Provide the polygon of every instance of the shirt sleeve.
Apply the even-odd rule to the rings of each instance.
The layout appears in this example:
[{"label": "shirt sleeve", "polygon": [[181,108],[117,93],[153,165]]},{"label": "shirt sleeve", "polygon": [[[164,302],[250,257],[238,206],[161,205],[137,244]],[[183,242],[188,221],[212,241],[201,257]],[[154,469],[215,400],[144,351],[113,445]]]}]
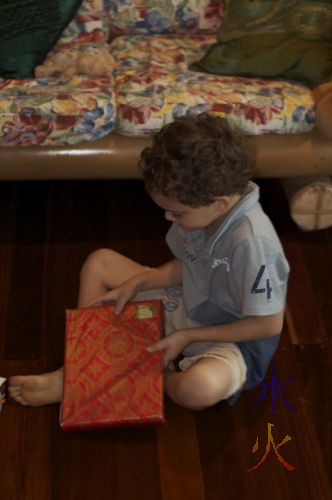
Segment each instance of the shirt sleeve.
[{"label": "shirt sleeve", "polygon": [[238,243],[233,253],[231,262],[233,283],[232,282],[233,296],[237,296],[240,306],[241,313],[245,316],[252,315],[265,315],[276,314],[284,309],[287,287],[287,283],[289,271],[289,265],[282,251],[274,249],[273,242],[267,239],[256,237],[249,241],[245,240]]}]

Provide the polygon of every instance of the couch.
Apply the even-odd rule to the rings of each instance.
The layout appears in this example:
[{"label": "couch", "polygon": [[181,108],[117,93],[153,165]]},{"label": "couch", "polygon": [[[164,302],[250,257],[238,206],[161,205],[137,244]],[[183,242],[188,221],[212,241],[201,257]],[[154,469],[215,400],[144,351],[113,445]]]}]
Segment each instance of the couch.
[{"label": "couch", "polygon": [[107,43],[114,62],[110,71],[101,74],[77,73],[65,80],[58,74],[46,77],[18,79],[0,78],[0,180],[55,179],[125,179],[138,177],[137,160],[142,149],[150,143],[152,134],[166,123],[183,114],[206,111],[221,116],[225,116],[248,135],[248,140],[255,153],[254,173],[256,177],[287,177],[332,175],[332,141],[329,124],[320,128],[317,113],[319,101],[325,98],[324,111],[329,88],[322,93],[301,82],[278,78],[266,79],[243,76],[227,76],[210,74],[190,69],[190,65],[201,58],[216,41],[218,30],[222,30],[225,4],[224,0],[166,0],[162,2],[147,0],[83,0],[75,15],[54,46],[49,56],[68,50],[78,50],[90,46],[97,49]]}]

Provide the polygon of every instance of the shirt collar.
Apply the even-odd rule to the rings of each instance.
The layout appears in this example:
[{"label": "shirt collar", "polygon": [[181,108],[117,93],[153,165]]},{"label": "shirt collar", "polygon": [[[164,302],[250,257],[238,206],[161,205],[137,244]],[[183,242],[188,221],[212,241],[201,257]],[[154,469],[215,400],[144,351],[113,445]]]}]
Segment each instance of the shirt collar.
[{"label": "shirt collar", "polygon": [[235,223],[240,219],[247,213],[258,203],[259,197],[259,187],[253,181],[249,181],[247,186],[241,198],[228,213],[223,221],[220,226],[212,237],[206,242],[206,246],[205,251],[212,253],[215,245],[220,238],[221,238],[231,225]]}]

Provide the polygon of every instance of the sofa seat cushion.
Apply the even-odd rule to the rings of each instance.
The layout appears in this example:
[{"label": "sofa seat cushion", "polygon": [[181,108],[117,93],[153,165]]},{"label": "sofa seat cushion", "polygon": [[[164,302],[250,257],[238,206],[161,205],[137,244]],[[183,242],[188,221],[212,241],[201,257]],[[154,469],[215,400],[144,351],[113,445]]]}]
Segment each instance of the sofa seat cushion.
[{"label": "sofa seat cushion", "polygon": [[55,78],[45,78],[37,80],[0,80],[0,145],[5,146],[52,145],[74,145],[103,137],[113,130],[115,117],[115,102],[113,90],[113,83],[111,77],[83,76],[76,76],[64,84]]},{"label": "sofa seat cushion", "polygon": [[116,129],[119,133],[136,136],[150,135],[175,118],[189,113],[209,112],[216,115],[225,116],[245,133],[255,135],[274,133],[281,134],[308,132],[314,128],[315,115],[313,94],[304,84],[281,80],[266,80],[251,78],[219,76],[188,70],[189,65],[202,57],[217,39],[212,35],[169,36],[165,35],[137,35],[116,37],[111,44],[111,52],[116,62],[114,74],[117,112]]}]

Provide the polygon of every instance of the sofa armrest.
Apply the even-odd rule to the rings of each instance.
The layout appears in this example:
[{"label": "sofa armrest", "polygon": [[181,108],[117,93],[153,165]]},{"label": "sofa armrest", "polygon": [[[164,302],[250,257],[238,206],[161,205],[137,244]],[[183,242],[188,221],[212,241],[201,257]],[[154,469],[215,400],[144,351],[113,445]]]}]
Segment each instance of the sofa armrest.
[{"label": "sofa armrest", "polygon": [[[0,180],[91,179],[127,179],[140,178],[137,163],[142,149],[151,144],[151,139],[146,137],[128,137],[112,133],[100,139],[75,146],[50,146],[0,147]],[[263,178],[332,175],[332,154],[331,141],[324,138],[315,130],[308,133],[300,134],[287,134],[283,135],[271,134],[249,137],[249,144],[255,154],[254,176]]]}]

